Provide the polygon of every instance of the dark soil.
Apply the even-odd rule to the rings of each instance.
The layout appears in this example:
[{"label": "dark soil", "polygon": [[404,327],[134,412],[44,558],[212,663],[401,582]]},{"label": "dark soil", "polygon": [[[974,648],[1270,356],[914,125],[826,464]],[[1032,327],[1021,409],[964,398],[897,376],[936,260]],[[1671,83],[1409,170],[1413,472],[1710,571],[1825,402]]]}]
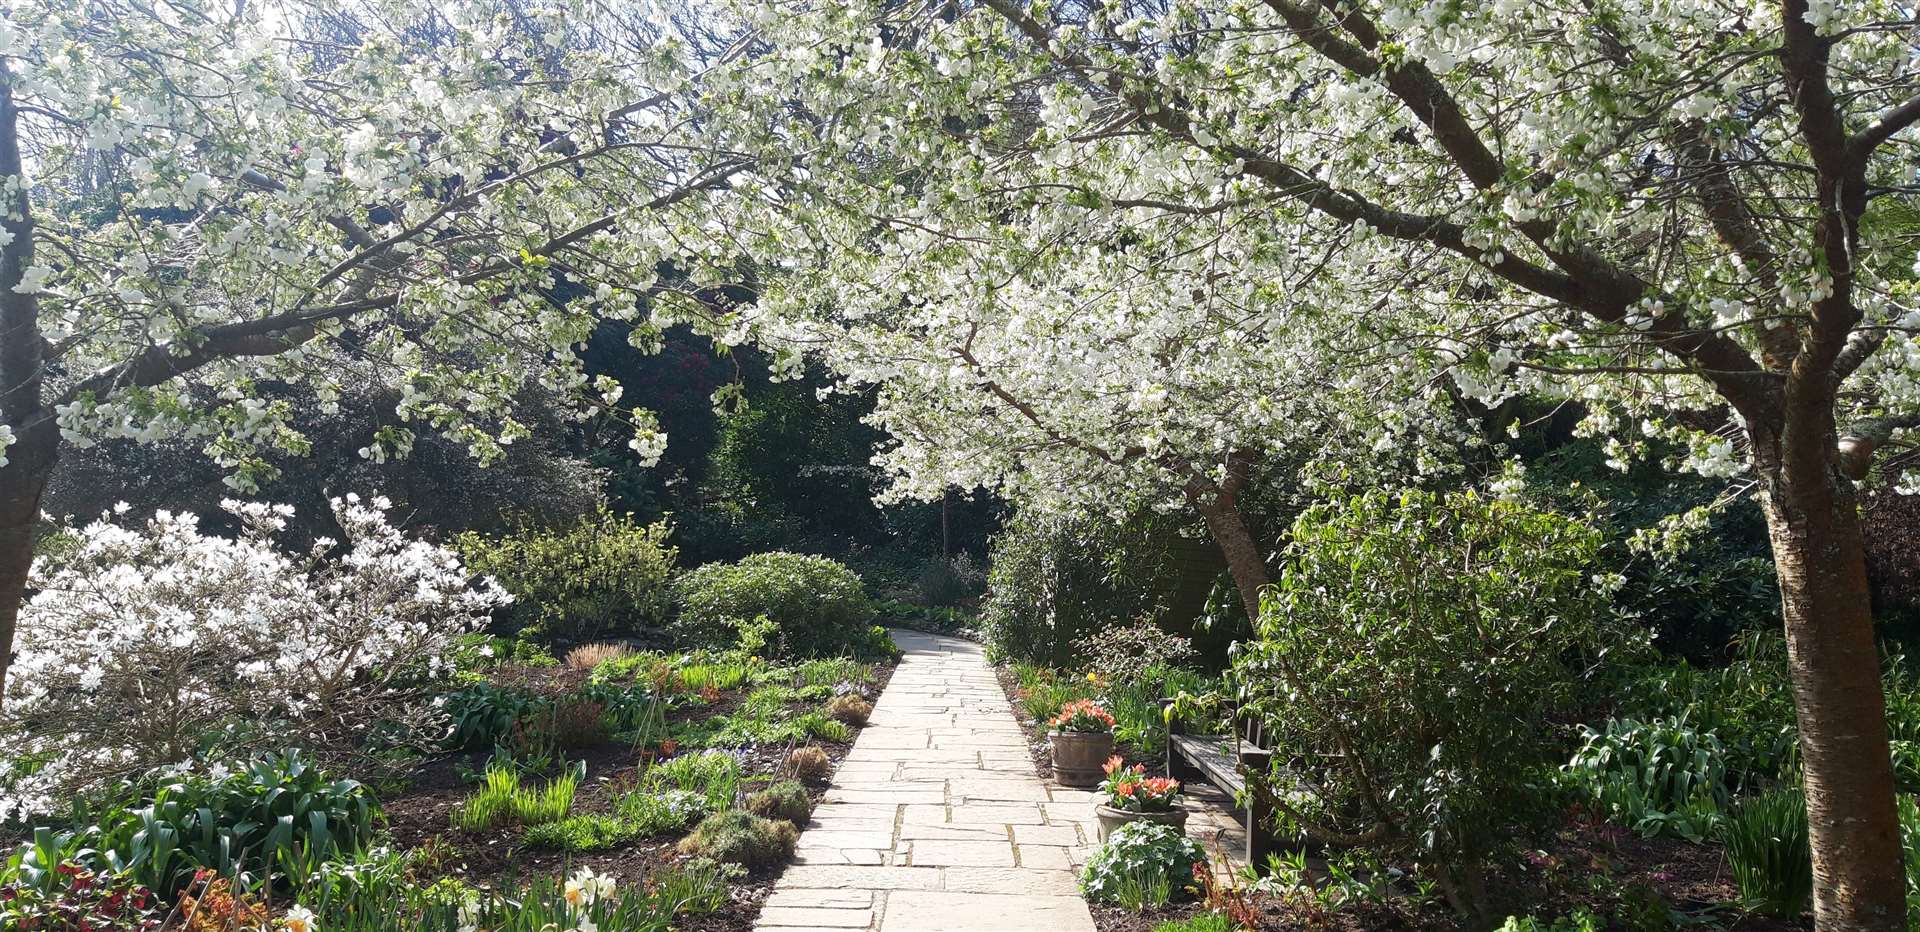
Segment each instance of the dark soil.
[{"label": "dark soil", "polygon": [[[404,790],[382,794],[382,805],[395,846],[405,849],[426,848],[437,852],[438,874],[485,886],[505,886],[532,878],[569,875],[583,866],[613,877],[621,887],[638,888],[650,873],[681,858],[674,849],[680,834],[650,839],[609,851],[580,854],[523,845],[517,828],[507,827],[484,833],[470,833],[451,827],[452,811],[474,788],[464,776],[483,768],[488,754],[480,752],[448,755],[425,763]],[[641,752],[618,743],[565,751],[568,761],[585,761],[588,773],[578,789],[572,814],[607,812],[622,780],[634,778],[645,760]],[[679,917],[674,928],[687,932],[749,932],[765,898],[784,869],[784,865],[755,870],[731,884],[729,906],[713,913]],[[755,777],[771,779],[780,776],[781,764],[792,745],[782,743],[727,749],[741,760],[743,777],[751,784]],[[727,713],[742,698],[740,693],[726,693],[707,704],[694,704],[669,713],[669,722],[697,721]],[[852,744],[817,740],[808,742],[825,750],[837,768]],[[549,682],[526,684],[565,689],[574,675],[555,669]],[[870,694],[877,696],[891,678],[892,666],[879,667]],[[814,804],[824,796],[826,784],[808,787]],[[539,674],[520,671],[512,675],[521,679]],[[680,753],[699,753],[689,747]],[[805,712],[811,704],[794,708]]]}]

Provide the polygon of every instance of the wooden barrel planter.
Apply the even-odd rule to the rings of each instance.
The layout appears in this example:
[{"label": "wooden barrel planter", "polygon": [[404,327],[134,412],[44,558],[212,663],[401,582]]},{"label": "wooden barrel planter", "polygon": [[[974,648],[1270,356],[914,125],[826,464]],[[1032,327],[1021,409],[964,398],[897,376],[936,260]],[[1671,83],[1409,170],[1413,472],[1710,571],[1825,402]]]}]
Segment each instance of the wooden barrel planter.
[{"label": "wooden barrel planter", "polygon": [[1065,786],[1088,787],[1098,785],[1104,776],[1104,764],[1113,753],[1114,741],[1111,733],[1087,733],[1054,731],[1050,733],[1053,769],[1057,781]]}]

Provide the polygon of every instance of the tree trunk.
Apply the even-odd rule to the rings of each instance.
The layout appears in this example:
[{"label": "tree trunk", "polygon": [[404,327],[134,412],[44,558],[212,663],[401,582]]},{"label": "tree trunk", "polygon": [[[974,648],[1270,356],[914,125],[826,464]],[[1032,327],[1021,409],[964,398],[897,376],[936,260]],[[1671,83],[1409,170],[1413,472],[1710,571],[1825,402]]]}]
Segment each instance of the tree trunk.
[{"label": "tree trunk", "polygon": [[59,430],[44,404],[42,385],[46,344],[38,325],[38,296],[13,290],[33,262],[33,228],[18,138],[18,117],[13,99],[10,74],[0,62],[0,176],[21,179],[10,202],[0,214],[0,225],[10,237],[0,252],[0,423],[10,427],[16,436],[4,453],[8,464],[0,467],[0,699],[4,696],[13,657],[14,634],[33,556],[33,535],[39,519],[40,502],[58,450]]},{"label": "tree trunk", "polygon": [[0,468],[0,699],[4,698],[13,656],[13,648],[18,616],[26,594],[27,581],[33,558],[35,531],[38,525],[41,497],[52,470],[58,435],[49,422],[47,427],[35,430],[26,439],[18,440],[7,452],[9,464]]},{"label": "tree trunk", "polygon": [[1762,497],[1778,574],[1803,765],[1813,866],[1815,926],[1824,932],[1905,932],[1905,880],[1880,666],[1868,594],[1863,541],[1854,486],[1839,470],[1830,415],[1823,421],[1803,408],[1774,447],[1756,435],[1757,460],[1764,478]]},{"label": "tree trunk", "polygon": [[1247,611],[1250,621],[1257,622],[1260,615],[1260,592],[1271,580],[1265,561],[1232,495],[1216,490],[1212,494],[1189,491],[1190,500],[1204,518],[1210,534],[1224,556],[1232,579]]}]

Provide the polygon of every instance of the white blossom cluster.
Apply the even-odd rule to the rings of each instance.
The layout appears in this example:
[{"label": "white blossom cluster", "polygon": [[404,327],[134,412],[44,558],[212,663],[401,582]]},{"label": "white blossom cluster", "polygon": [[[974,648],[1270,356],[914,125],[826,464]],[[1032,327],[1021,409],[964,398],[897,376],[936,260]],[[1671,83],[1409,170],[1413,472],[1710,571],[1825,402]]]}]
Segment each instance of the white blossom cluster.
[{"label": "white blossom cluster", "polygon": [[275,540],[293,511],[288,506],[231,501],[225,507],[241,528],[236,536],[205,532],[194,516],[162,512],[137,527],[108,516],[75,531],[69,547],[35,565],[33,596],[20,617],[14,672],[0,717],[0,759],[34,763],[32,772],[0,776],[0,814],[45,813],[80,788],[170,765],[190,765],[204,754],[279,747],[285,741],[326,754],[354,754],[375,724],[418,725],[436,717],[420,686],[446,673],[443,660],[456,637],[475,631],[508,596],[491,578],[472,579],[451,550],[406,537],[386,520],[387,500],[347,496],[332,503],[343,540],[321,539],[305,552],[285,550]]},{"label": "white blossom cluster", "polygon": [[[369,460],[403,454],[411,431],[438,430],[488,462],[528,429],[513,417],[512,401],[536,386],[575,400],[582,416],[608,401],[588,384],[578,352],[600,320],[645,323],[648,300],[662,262],[672,258],[675,192],[723,178],[729,157],[680,145],[676,94],[700,63],[665,8],[580,0],[535,4],[514,0],[317,0],[150,5],[122,0],[26,0],[8,5],[0,38],[26,156],[36,259],[14,291],[37,295],[49,360],[45,404],[69,440],[198,438],[244,492],[274,477],[265,452],[302,450],[287,406],[263,403],[254,388],[263,378],[310,389],[323,400],[340,392],[327,341],[380,364],[404,393],[397,412],[406,423],[364,449]],[[658,446],[661,432],[642,413],[636,439],[643,452]]]},{"label": "white blossom cluster", "polygon": [[[1383,0],[1341,5],[1368,27],[1349,31],[1320,3],[1108,0],[1083,6],[984,1],[952,16],[879,2],[736,0],[727,6],[768,48],[704,79],[710,143],[758,156],[753,172],[713,198],[708,253],[754,257],[761,299],[741,320],[756,335],[826,362],[854,383],[883,385],[876,419],[898,442],[881,459],[909,495],[951,484],[997,486],[1023,496],[1101,504],[1140,493],[1159,498],[1238,448],[1400,451],[1430,469],[1460,440],[1450,396],[1487,407],[1521,395],[1577,403],[1593,414],[1587,432],[1614,436],[1620,465],[1666,450],[1672,466],[1724,479],[1745,470],[1745,436],[1699,417],[1669,419],[1658,439],[1635,434],[1633,424],[1679,412],[1725,412],[1704,365],[1671,355],[1673,332],[1705,332],[1769,366],[1769,344],[1835,287],[1802,238],[1818,209],[1778,55],[1782,26],[1777,6],[1700,0],[1619,0],[1589,5]],[[1841,416],[1920,411],[1920,344],[1902,319],[1914,289],[1912,248],[1899,236],[1864,239],[1852,288],[1871,325],[1888,327],[1885,348],[1851,377]],[[1836,37],[1830,77],[1854,127],[1902,101],[1912,57],[1901,4],[1814,4],[1807,21]],[[1418,68],[1446,93],[1470,139],[1441,137],[1386,79],[1399,68]],[[1637,295],[1616,306],[1548,294],[1562,269],[1596,262],[1632,278]],[[1753,242],[1737,247],[1707,207],[1728,201],[1699,185],[1722,167],[1754,205]],[[1872,183],[1909,187],[1912,173],[1894,148],[1867,166]],[[1359,71],[1318,52],[1290,16],[1325,27]]]}]

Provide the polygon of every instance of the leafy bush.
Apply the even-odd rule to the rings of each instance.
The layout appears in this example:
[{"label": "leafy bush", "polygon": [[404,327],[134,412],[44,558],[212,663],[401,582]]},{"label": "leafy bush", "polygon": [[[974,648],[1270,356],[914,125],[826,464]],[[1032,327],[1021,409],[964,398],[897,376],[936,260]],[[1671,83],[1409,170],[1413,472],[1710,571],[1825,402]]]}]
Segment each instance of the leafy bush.
[{"label": "leafy bush", "polygon": [[1650,836],[1671,835],[1697,842],[1712,834],[1719,811],[1730,798],[1725,754],[1716,736],[1693,729],[1683,720],[1655,719],[1646,723],[1630,719],[1609,720],[1603,732],[1582,726],[1583,745],[1563,770],[1578,793],[1610,820]]},{"label": "leafy bush", "polygon": [[[1718,668],[1701,668],[1682,661],[1640,670],[1617,690],[1624,697],[1625,713],[1643,721],[1661,718],[1687,721],[1695,730],[1714,734],[1724,750],[1728,785],[1736,791],[1790,777],[1797,767],[1798,739],[1786,665],[1784,638],[1776,633],[1754,631],[1737,639],[1733,661]],[[1893,677],[1888,677],[1889,709],[1896,708],[1902,691]],[[1890,726],[1897,719],[1889,714]]]},{"label": "leafy bush", "polygon": [[1278,759],[1325,778],[1313,789],[1320,830],[1371,839],[1381,851],[1422,862],[1454,907],[1471,917],[1480,917],[1481,864],[1553,813],[1554,805],[1540,778],[1561,752],[1549,723],[1569,710],[1587,670],[1612,642],[1604,593],[1591,577],[1600,535],[1573,519],[1467,494],[1373,493],[1308,509],[1296,523],[1280,582],[1269,590],[1255,640],[1236,656],[1234,672]]},{"label": "leafy bush", "polygon": [[1509,916],[1499,928],[1497,932],[1601,932],[1607,925],[1599,916],[1586,909],[1579,909],[1566,916],[1547,921],[1536,919],[1530,916],[1522,917]]},{"label": "leafy bush", "polygon": [[[1117,741],[1124,743],[1143,756],[1156,757],[1165,755],[1167,725],[1161,699],[1183,695],[1197,698],[1218,695],[1222,688],[1221,680],[1194,671],[1155,664],[1140,670],[1129,681],[1107,681],[1102,690],[1105,706],[1115,719],[1114,733]],[[1217,726],[1217,722],[1196,723],[1202,731]]]},{"label": "leafy bush", "polygon": [[971,556],[963,552],[950,559],[930,558],[922,565],[915,581],[915,594],[922,605],[933,607],[954,606],[979,594],[985,587],[986,575],[975,563]]},{"label": "leafy bush", "polygon": [[664,707],[647,687],[591,681],[573,690],[541,690],[520,686],[478,682],[447,695],[444,707],[454,722],[446,746],[457,749],[503,748],[517,758],[551,757],[561,751],[598,746],[608,741],[611,731],[664,730]]},{"label": "leafy bush", "polygon": [[823,749],[812,746],[804,746],[791,750],[784,760],[783,770],[804,783],[823,784],[831,777],[833,766],[831,759]]},{"label": "leafy bush", "polygon": [[4,877],[49,893],[54,889],[53,866],[68,861],[101,875],[171,896],[184,889],[198,870],[209,869],[249,887],[269,883],[288,887],[322,861],[358,849],[371,835],[376,805],[371,793],[354,780],[332,779],[295,751],[256,760],[239,772],[220,778],[186,778],[164,784],[148,799],[131,806],[112,806],[93,814],[82,812],[71,832],[41,828],[10,856]]},{"label": "leafy bush", "polygon": [[521,528],[510,534],[496,537],[467,532],[453,542],[474,569],[498,578],[516,600],[496,621],[503,631],[545,641],[581,643],[613,636],[657,634],[666,624],[669,606],[668,587],[678,552],[668,544],[669,530],[665,524],[639,525],[629,517],[603,511],[561,528]]},{"label": "leafy bush", "polygon": [[1089,517],[1068,518],[1022,510],[991,541],[986,597],[981,604],[981,627],[993,659],[1068,666],[1078,662],[1074,642],[1121,620],[1153,617],[1160,612],[1177,575],[1149,522],[1118,523]]},{"label": "leafy bush", "polygon": [[834,697],[825,707],[825,714],[835,721],[851,726],[864,726],[872,715],[873,705],[860,695],[847,694]]},{"label": "leafy bush", "polygon": [[1199,844],[1172,827],[1146,822],[1132,822],[1120,827],[1088,858],[1080,877],[1080,889],[1092,902],[1120,905],[1135,909],[1163,904],[1180,892],[1191,879],[1194,865],[1204,863],[1205,855]]},{"label": "leafy bush", "polygon": [[800,833],[792,822],[768,819],[743,810],[727,810],[708,817],[678,844],[678,850],[683,854],[752,867],[779,863],[792,855]]},{"label": "leafy bush", "polygon": [[1195,655],[1190,639],[1164,632],[1147,620],[1118,626],[1078,639],[1076,646],[1085,659],[1087,669],[1104,682],[1128,685],[1153,678],[1156,669],[1176,668],[1191,662]]},{"label": "leafy bush", "polygon": [[1797,916],[1806,909],[1811,898],[1813,882],[1806,808],[1803,794],[1796,789],[1778,789],[1743,801],[1730,812],[1722,832],[1728,861],[1742,895],[1749,908],[1782,916]]},{"label": "leafy bush", "polygon": [[480,682],[462,688],[447,695],[443,705],[453,722],[447,745],[453,749],[483,749],[500,744],[514,734],[517,723],[532,716],[551,702],[551,698],[526,688]]},{"label": "leafy bush", "polygon": [[0,769],[0,818],[54,812],[70,798],[177,762],[239,757],[290,746],[307,749],[328,765],[365,773],[381,764],[379,735],[439,735],[445,720],[431,702],[430,681],[448,672],[443,657],[506,596],[484,580],[477,588],[453,552],[408,539],[386,522],[384,498],[365,503],[352,496],[332,502],[345,542],[321,541],[305,552],[283,550],[274,539],[293,512],[284,506],[227,502],[244,529],[236,538],[201,533],[195,517],[161,512],[140,528],[121,527],[106,517],[79,532],[79,546],[54,569],[36,565],[35,595],[22,609],[14,669],[0,716],[0,760],[38,761],[36,767]]},{"label": "leafy bush", "polygon": [[799,825],[804,824],[810,816],[812,805],[808,793],[798,781],[783,780],[749,796],[745,804],[748,811],[765,818],[780,819]]},{"label": "leafy bush", "polygon": [[123,930],[158,930],[162,923],[157,899],[149,889],[111,874],[104,875],[67,860],[51,860],[49,869],[37,872],[31,882],[23,878],[19,859],[23,856],[18,852],[0,871],[0,928],[15,929],[78,930],[104,929]]},{"label": "leafy bush", "polygon": [[680,612],[676,628],[686,637],[711,643],[724,632],[740,632],[762,617],[774,626],[767,649],[778,657],[805,657],[853,653],[859,655],[890,654],[891,648],[874,643],[872,621],[876,613],[858,576],[841,564],[825,558],[784,552],[754,554],[734,564],[709,564],[687,573],[673,584],[674,598]]},{"label": "leafy bush", "polygon": [[[1795,779],[1799,765],[1798,737],[1787,669],[1785,639],[1777,632],[1751,631],[1735,642],[1735,658],[1723,667],[1701,669],[1680,661],[1641,670],[1620,688],[1629,710],[1637,716],[1685,717],[1697,730],[1714,732],[1725,748],[1728,783],[1735,791]],[[1906,656],[1895,653],[1883,658],[1882,677],[1896,782],[1901,792],[1920,793],[1920,673]]]}]

